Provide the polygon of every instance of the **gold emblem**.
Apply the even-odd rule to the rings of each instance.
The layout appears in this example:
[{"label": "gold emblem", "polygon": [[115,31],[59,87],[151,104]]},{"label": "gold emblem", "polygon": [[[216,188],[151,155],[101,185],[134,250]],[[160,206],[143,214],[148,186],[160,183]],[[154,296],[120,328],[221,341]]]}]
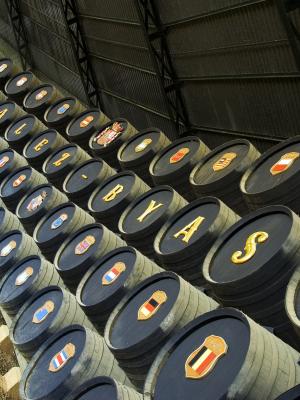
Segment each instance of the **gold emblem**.
[{"label": "gold emblem", "polygon": [[216,172],[224,169],[228,167],[231,163],[237,156],[237,154],[233,152],[229,152],[231,153],[226,153],[219,159],[213,164],[213,170]]},{"label": "gold emblem", "polygon": [[235,264],[240,264],[244,263],[248,261],[255,255],[257,246],[257,243],[261,243],[265,242],[268,238],[269,237],[268,233],[261,231],[260,232],[256,232],[250,235],[247,240],[246,243],[244,250],[245,250],[245,254],[246,255],[242,256],[242,251],[237,251],[232,254],[231,261]]},{"label": "gold emblem", "polygon": [[48,370],[53,373],[57,372],[64,367],[69,360],[74,357],[76,350],[75,344],[69,343],[65,345],[63,349],[54,356],[50,362],[50,364]]},{"label": "gold emblem", "polygon": [[124,189],[123,185],[118,184],[112,189],[103,197],[102,198],[105,202],[109,202],[115,199],[119,193],[120,194],[123,190]]},{"label": "gold emblem", "polygon": [[42,90],[38,93],[36,94],[35,99],[38,101],[42,100],[48,93],[47,91],[43,89],[44,90]]},{"label": "gold emblem", "polygon": [[83,128],[88,126],[94,119],[94,117],[90,115],[86,117],[80,122],[80,127]]},{"label": "gold emblem", "polygon": [[281,156],[280,160],[275,163],[270,169],[270,172],[273,176],[284,172],[290,168],[293,164],[300,156],[300,154],[297,152],[289,152],[291,153],[287,153],[282,156]]},{"label": "gold emblem", "polygon": [[20,127],[15,130],[15,135],[19,135],[23,132],[21,131],[28,125],[25,123],[23,123]]},{"label": "gold emblem", "polygon": [[24,76],[22,77],[16,82],[16,86],[20,87],[24,85],[28,80],[28,78]]},{"label": "gold emblem", "polygon": [[21,175],[16,179],[13,181],[12,185],[13,187],[17,187],[21,185],[23,181],[24,182],[26,179],[26,175],[23,174]]},{"label": "gold emblem", "polygon": [[88,179],[88,176],[84,174],[82,174],[81,177],[86,180]]},{"label": "gold emblem", "polygon": [[178,162],[182,160],[190,151],[190,149],[186,147],[178,150],[175,154],[170,157],[170,163],[173,164]]},{"label": "gold emblem", "polygon": [[42,148],[43,147],[49,143],[48,139],[45,138],[43,139],[35,146],[34,145],[34,150],[37,152],[39,152]]},{"label": "gold emblem", "polygon": [[90,247],[96,242],[95,237],[91,235],[87,235],[75,248],[75,254],[77,255],[81,255],[87,252]]},{"label": "gold emblem", "polygon": [[144,151],[148,146],[148,145],[152,143],[152,139],[150,138],[145,138],[142,142],[135,147],[135,151],[136,153]]},{"label": "gold emblem", "polygon": [[63,161],[64,161],[70,157],[71,156],[70,153],[66,152],[64,153],[63,153],[61,157],[57,160],[54,162],[53,163],[54,166],[58,167],[62,165]]},{"label": "gold emblem", "polygon": [[157,312],[161,306],[163,304],[167,301],[168,297],[164,291],[155,291],[149,299],[139,308],[138,313],[138,320],[147,320],[153,317]]},{"label": "gold emblem", "polygon": [[8,68],[8,64],[4,63],[2,65],[1,63],[0,69],[0,73],[1,73]]},{"label": "gold emblem", "polygon": [[207,337],[199,348],[198,348],[190,354],[185,363],[185,374],[186,378],[193,379],[199,379],[203,378],[211,372],[215,366],[218,360],[227,353],[228,349],[228,345],[222,337],[212,335]]},{"label": "gold emblem", "polygon": [[48,315],[54,311],[55,306],[53,302],[53,301],[48,300],[50,301],[46,301],[45,304],[36,311],[33,316],[32,322],[36,324],[39,324],[43,322],[48,316]]},{"label": "gold emblem", "polygon": [[190,223],[183,228],[175,234],[174,235],[175,238],[177,238],[182,235],[183,236],[182,241],[186,243],[188,243],[191,238],[205,219],[204,217],[199,216]]}]

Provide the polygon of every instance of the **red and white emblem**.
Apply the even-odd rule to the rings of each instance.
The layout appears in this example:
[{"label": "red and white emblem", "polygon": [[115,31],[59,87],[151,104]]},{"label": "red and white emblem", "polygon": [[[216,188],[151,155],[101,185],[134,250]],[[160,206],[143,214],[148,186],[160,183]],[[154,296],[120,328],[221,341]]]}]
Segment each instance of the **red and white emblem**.
[{"label": "red and white emblem", "polygon": [[104,131],[100,132],[94,139],[97,143],[97,144],[101,145],[106,146],[115,140],[124,130],[124,129],[123,125],[119,122],[115,122],[112,126],[107,127]]},{"label": "red and white emblem", "polygon": [[65,346],[61,351],[54,356],[50,362],[49,368],[47,369],[51,372],[57,372],[64,367],[69,360],[74,357],[76,350],[75,344],[69,343],[65,345]]},{"label": "red and white emblem", "polygon": [[153,315],[157,313],[157,312],[161,306],[161,305],[167,301],[167,296],[165,292],[163,291],[155,291],[149,299],[139,308],[138,313],[138,320],[147,320],[153,317]]},{"label": "red and white emblem", "polygon": [[296,152],[291,152],[283,155],[278,162],[277,162],[271,167],[270,171],[272,175],[276,175],[284,172],[290,168],[296,160],[300,157],[300,153]]},{"label": "red and white emblem", "polygon": [[94,119],[95,118],[91,115],[87,116],[80,122],[80,127],[83,128],[88,126]]},{"label": "red and white emblem", "polygon": [[126,270],[126,265],[122,262],[116,262],[112,268],[111,268],[103,275],[102,280],[102,285],[110,285],[114,283],[122,273],[123,272]]},{"label": "red and white emblem", "polygon": [[14,180],[12,185],[13,187],[17,187],[21,185],[23,181],[24,182],[26,179],[26,175],[23,174],[21,175],[16,179]]},{"label": "red and white emblem", "polygon": [[190,149],[186,147],[179,149],[175,154],[170,157],[170,163],[173,164],[178,162],[182,160],[190,151]]}]

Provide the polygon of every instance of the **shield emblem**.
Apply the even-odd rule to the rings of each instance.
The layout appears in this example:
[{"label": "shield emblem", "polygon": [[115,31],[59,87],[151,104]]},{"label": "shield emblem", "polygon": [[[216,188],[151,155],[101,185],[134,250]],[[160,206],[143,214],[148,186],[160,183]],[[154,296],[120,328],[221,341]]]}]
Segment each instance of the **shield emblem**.
[{"label": "shield emblem", "polygon": [[135,147],[135,151],[136,153],[144,151],[148,146],[149,145],[152,143],[152,139],[150,138],[145,138],[142,142]]},{"label": "shield emblem", "polygon": [[122,124],[118,122],[115,122],[112,126],[108,127],[103,131],[95,137],[94,141],[95,141],[100,145],[106,146],[115,140],[124,130],[124,128]]},{"label": "shield emblem", "polygon": [[300,153],[296,152],[289,152],[291,153],[287,153],[282,156],[281,156],[280,160],[275,163],[270,169],[270,172],[273,176],[284,172],[290,168],[296,160],[300,157]]},{"label": "shield emblem", "polygon": [[90,247],[96,242],[95,237],[91,235],[87,235],[75,248],[75,254],[77,255],[81,255],[87,252]]},{"label": "shield emblem", "polygon": [[213,164],[213,170],[216,172],[224,169],[228,167],[231,163],[237,156],[237,154],[233,152],[229,152],[231,153],[226,153],[219,159]]},{"label": "shield emblem", "polygon": [[83,128],[88,126],[94,119],[94,117],[90,115],[86,117],[80,122],[80,127]]},{"label": "shield emblem", "polygon": [[178,162],[182,160],[190,151],[190,149],[186,147],[178,150],[175,154],[170,157],[170,163],[173,164]]},{"label": "shield emblem", "polygon": [[126,265],[122,262],[116,262],[113,267],[108,270],[103,276],[102,279],[102,285],[104,285],[104,286],[113,284],[118,278],[126,269]]},{"label": "shield emblem", "polygon": [[4,64],[1,64],[0,69],[0,73],[1,73],[5,70],[6,70],[8,66],[6,63],[2,63]]},{"label": "shield emblem", "polygon": [[70,107],[71,106],[67,103],[65,103],[60,107],[58,108],[57,113],[58,114],[60,115],[65,113]]},{"label": "shield emblem", "polygon": [[24,76],[25,77],[20,78],[16,83],[16,86],[20,87],[22,86],[27,82],[28,78]]},{"label": "shield emblem", "polygon": [[53,301],[48,300],[50,301],[46,301],[44,305],[37,310],[36,311],[33,316],[32,322],[36,324],[39,324],[43,322],[48,316],[48,315],[54,311],[55,306],[53,302]]},{"label": "shield emblem", "polygon": [[47,196],[47,192],[43,191],[41,194],[31,200],[28,204],[26,208],[29,211],[35,211],[42,203]]},{"label": "shield emblem", "polygon": [[63,349],[54,356],[50,362],[49,368],[47,369],[51,372],[57,372],[63,368],[67,363],[70,359],[74,357],[76,350],[75,344],[69,343],[65,345]]},{"label": "shield emblem", "polygon": [[38,101],[42,100],[48,93],[47,91],[43,89],[44,90],[42,90],[38,93],[36,94],[35,99]]},{"label": "shield emblem", "polygon": [[34,271],[32,267],[28,266],[30,267],[26,267],[24,271],[21,272],[17,277],[15,281],[15,285],[17,286],[21,286],[22,285],[32,276]]},{"label": "shield emblem", "polygon": [[191,353],[187,359],[185,365],[185,374],[186,378],[195,379],[200,379],[204,377],[211,372],[219,359],[227,353],[228,349],[227,343],[225,341],[222,337],[212,335],[207,337],[206,337],[204,341],[201,346]]},{"label": "shield emblem", "polygon": [[13,187],[17,187],[21,185],[23,181],[24,182],[26,179],[26,175],[23,174],[21,175],[15,180],[14,180],[12,185]]},{"label": "shield emblem", "polygon": [[7,156],[5,156],[1,158],[0,161],[0,168],[4,167],[7,163],[8,161],[9,163],[9,157]]},{"label": "shield emblem", "polygon": [[16,241],[13,240],[11,241],[4,247],[2,249],[0,253],[1,258],[2,257],[5,257],[9,255],[12,251],[14,249],[15,249],[17,244]]},{"label": "shield emblem", "polygon": [[157,312],[161,306],[161,305],[167,301],[167,296],[165,292],[163,291],[155,291],[149,299],[139,308],[138,313],[138,320],[147,320],[153,317]]},{"label": "shield emblem", "polygon": [[66,213],[62,213],[64,214],[61,214],[58,218],[53,221],[51,225],[51,229],[54,230],[58,228],[68,219],[68,215]]}]

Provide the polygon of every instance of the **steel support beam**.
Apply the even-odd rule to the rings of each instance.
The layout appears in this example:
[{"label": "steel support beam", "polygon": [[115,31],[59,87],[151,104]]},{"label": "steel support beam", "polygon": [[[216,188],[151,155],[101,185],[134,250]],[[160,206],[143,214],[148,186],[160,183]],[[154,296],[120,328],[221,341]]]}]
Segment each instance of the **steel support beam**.
[{"label": "steel support beam", "polygon": [[135,0],[135,4],[150,54],[153,64],[155,72],[159,81],[163,97],[164,97],[169,117],[179,135],[190,132],[191,127],[187,110],[181,90],[181,86],[182,82],[178,79],[171,57],[167,41],[167,32],[162,22],[154,0]]}]

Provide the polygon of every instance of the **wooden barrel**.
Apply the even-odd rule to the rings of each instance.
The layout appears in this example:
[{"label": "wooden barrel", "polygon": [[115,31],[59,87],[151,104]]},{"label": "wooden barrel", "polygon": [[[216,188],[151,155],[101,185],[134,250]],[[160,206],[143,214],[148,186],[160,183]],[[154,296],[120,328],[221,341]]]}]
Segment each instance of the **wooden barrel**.
[{"label": "wooden barrel", "polygon": [[206,255],[209,250],[219,237],[223,233],[239,219],[235,213],[221,201],[213,197],[204,197],[204,198],[193,201],[181,209],[166,222],[155,237],[154,247],[157,257],[164,268],[168,270],[173,270],[190,282],[198,286],[202,285],[204,281],[202,273],[201,267]]},{"label": "wooden barrel", "polygon": [[134,389],[122,384],[111,378],[106,376],[100,376],[86,381],[77,389],[72,392],[65,400],[86,400],[90,399],[105,400],[142,400],[143,398],[142,394],[138,393]]},{"label": "wooden barrel", "polygon": [[15,102],[22,107],[23,105],[23,101],[25,97],[31,90],[35,88],[41,83],[39,79],[30,71],[23,71],[18,73],[10,78],[6,83],[4,89],[6,94],[8,98]]},{"label": "wooden barrel", "polygon": [[33,255],[40,255],[40,252],[37,246],[31,237],[24,232],[23,230],[19,229],[11,229],[13,230],[7,231],[0,236],[0,277],[4,276],[8,270],[21,260],[26,257]]},{"label": "wooden barrel", "polygon": [[0,236],[4,234],[9,231],[17,229],[18,230],[23,230],[23,227],[21,223],[14,213],[10,212],[6,207],[0,206]]},{"label": "wooden barrel", "polygon": [[88,201],[90,197],[94,190],[100,186],[104,181],[115,174],[115,170],[110,167],[105,161],[101,160],[92,159],[84,162],[68,174],[65,179],[63,185],[63,191],[68,195],[69,199],[85,209],[87,208]]},{"label": "wooden barrel", "polygon": [[0,90],[3,91],[5,86],[5,85],[10,78],[15,75],[20,71],[20,68],[15,64],[13,62],[10,58],[1,58],[0,61]]},{"label": "wooden barrel", "polygon": [[117,157],[118,150],[127,140],[137,133],[137,130],[132,126],[128,120],[121,118],[117,118],[110,121],[98,129],[90,138],[89,145],[90,151],[95,157],[100,158],[104,160],[112,167],[118,169],[120,168]]},{"label": "wooden barrel", "polygon": [[62,95],[55,86],[49,83],[43,83],[28,93],[25,97],[23,101],[23,106],[26,112],[33,114],[38,117],[41,121],[45,121],[43,119],[46,109],[56,102]]},{"label": "wooden barrel", "polygon": [[25,146],[23,150],[23,155],[31,166],[40,171],[42,171],[43,164],[46,158],[50,156],[55,151],[63,146],[68,144],[67,140],[55,130],[49,129],[42,132],[34,136]]},{"label": "wooden barrel", "polygon": [[0,186],[0,196],[6,206],[10,211],[15,212],[18,204],[22,197],[27,193],[33,188],[43,183],[47,183],[47,179],[41,174],[39,172],[28,166],[26,166],[17,169],[6,177],[2,182]]},{"label": "wooden barrel", "polygon": [[276,400],[299,400],[300,396],[300,385],[297,385],[297,386],[289,390],[277,398]]},{"label": "wooden barrel", "polygon": [[93,331],[80,325],[72,325],[61,330],[49,338],[40,348],[33,357],[26,369],[22,377],[20,384],[20,395],[23,400],[61,400],[65,400],[67,395],[72,391],[76,389],[88,379],[98,376],[106,375],[116,379],[120,383],[130,384],[125,374],[118,365],[117,362],[107,347],[102,337],[98,335]]},{"label": "wooden barrel", "polygon": [[135,249],[127,246],[113,250],[97,261],[85,274],[79,284],[76,293],[77,301],[86,314],[100,333],[103,334],[106,323],[114,308],[125,295],[142,281],[150,276],[162,271],[162,269]]},{"label": "wooden barrel", "polygon": [[127,294],[116,307],[108,320],[105,330],[105,341],[118,360],[120,365],[137,388],[142,389],[146,376],[155,357],[168,339],[197,316],[214,309],[218,306],[216,302],[172,272],[161,272],[145,280]]},{"label": "wooden barrel", "polygon": [[9,100],[6,100],[0,103],[0,132],[1,136],[3,136],[5,132],[5,130],[13,121],[22,116],[23,116],[27,115],[23,109],[15,103],[14,102]]},{"label": "wooden barrel", "polygon": [[27,163],[26,159],[13,150],[8,148],[9,149],[1,150],[0,153],[0,183],[2,183],[5,178],[19,168],[27,165]]},{"label": "wooden barrel", "polygon": [[105,124],[109,122],[109,118],[100,110],[95,108],[96,109],[89,109],[83,112],[74,118],[68,125],[66,129],[66,134],[69,141],[77,144],[81,147],[87,151],[90,151],[89,145],[89,141],[92,135],[99,131],[100,128]]},{"label": "wooden barrel", "polygon": [[70,234],[86,225],[94,222],[94,218],[86,212],[71,202],[66,202],[49,210],[45,216],[38,222],[33,233],[33,238],[46,258],[52,262],[59,248],[64,241]]},{"label": "wooden barrel", "polygon": [[189,136],[184,138],[176,140],[157,154],[150,164],[149,171],[152,179],[155,185],[170,185],[180,194],[189,201],[195,199],[189,179],[190,173],[199,161],[209,152],[209,148],[196,136]]},{"label": "wooden barrel", "polygon": [[54,265],[62,278],[66,286],[74,293],[76,293],[77,286],[86,272],[98,259],[114,249],[122,246],[126,244],[123,240],[116,235],[101,224],[89,224],[73,233],[62,243],[55,256],[54,261]]},{"label": "wooden barrel", "polygon": [[[266,326],[276,328],[288,322],[284,304],[286,288],[290,278],[300,261],[300,247],[298,238],[300,231],[300,218],[285,206],[268,206],[252,213],[240,220],[230,228],[215,242],[204,261],[203,266],[203,274],[205,279],[220,303],[224,305],[239,308],[256,321]],[[279,333],[284,336],[284,331]]]},{"label": "wooden barrel", "polygon": [[278,204],[286,205],[296,212],[300,213],[299,192],[300,162],[300,136],[296,136],[278,144],[272,147],[253,163],[251,167],[246,171],[241,180],[240,187],[243,195],[250,209],[255,210],[265,205]]},{"label": "wooden barrel", "polygon": [[10,147],[12,148],[20,154],[23,154],[24,147],[30,140],[41,132],[46,130],[46,126],[38,119],[33,115],[26,115],[28,116],[23,116],[17,119],[10,124],[6,130],[4,136]]},{"label": "wooden barrel", "polygon": [[18,204],[16,211],[16,215],[21,222],[25,229],[28,234],[32,236],[35,228],[40,219],[50,210],[59,205],[67,202],[68,200],[67,196],[58,190],[53,186],[49,184],[43,184],[36,187],[31,190],[22,198]]},{"label": "wooden barrel", "polygon": [[155,128],[149,128],[139,132],[132,137],[120,147],[117,155],[119,164],[123,170],[132,170],[149,185],[153,187],[153,182],[149,172],[149,167],[152,160],[157,153],[169,145],[170,141],[166,135],[159,129]]},{"label": "wooden barrel", "polygon": [[150,188],[147,184],[140,179],[136,174],[131,171],[124,171],[112,176],[106,180],[92,193],[88,202],[88,210],[98,222],[102,223],[114,232],[118,232],[118,224],[120,216],[129,204],[143,194],[147,192]]},{"label": "wooden barrel", "polygon": [[24,303],[30,299],[35,293],[45,287],[52,285],[58,285],[63,286],[63,282],[53,266],[41,256],[32,255],[21,259],[21,260],[13,265],[3,277],[0,282],[0,307],[7,312],[11,317],[15,316]]},{"label": "wooden barrel", "polygon": [[73,324],[81,324],[92,330],[94,329],[92,325],[87,318],[81,309],[77,304],[76,299],[69,291],[65,290],[58,286],[49,286],[36,292],[30,299],[25,302],[18,312],[10,327],[10,337],[14,345],[22,354],[29,361],[42,344],[51,336],[63,328]]},{"label": "wooden barrel", "polygon": [[68,174],[80,164],[92,158],[82,149],[78,146],[74,144],[68,144],[56,149],[56,151],[49,155],[44,162],[42,169],[43,172],[49,181],[62,190],[64,180]]},{"label": "wooden barrel", "polygon": [[245,202],[240,190],[240,180],[245,172],[260,155],[258,151],[248,140],[242,139],[237,139],[226,143],[219,146],[202,158],[190,174],[190,182],[196,197],[202,197],[210,195],[218,198],[234,210],[238,215],[246,215],[249,211],[248,207]]},{"label": "wooden barrel", "polygon": [[[297,339],[298,345],[300,341],[300,291],[299,293],[300,285],[300,270],[298,265],[297,268],[291,278],[288,285],[285,298],[285,308],[289,319],[297,335],[298,341]],[[300,345],[297,346],[300,350]]]},{"label": "wooden barrel", "polygon": [[123,238],[130,245],[139,249],[142,253],[151,258],[155,257],[153,245],[155,237],[159,230],[168,219],[187,204],[187,201],[177,193],[174,189],[169,186],[158,186],[140,196],[131,203],[130,203],[121,216],[119,221],[118,228]]},{"label": "wooden barrel", "polygon": [[144,400],[182,400],[183,398],[191,400],[199,400],[199,393],[203,399],[223,400],[227,399],[236,400],[244,399],[251,400],[272,400],[296,384],[300,382],[299,353],[280,340],[239,311],[225,308],[207,313],[191,322],[167,343],[156,358],[147,377],[144,389]]},{"label": "wooden barrel", "polygon": [[56,101],[47,108],[44,114],[44,120],[46,124],[49,128],[54,128],[66,138],[66,129],[68,125],[72,120],[73,118],[77,116],[84,111],[85,107],[74,97],[65,97]]}]

